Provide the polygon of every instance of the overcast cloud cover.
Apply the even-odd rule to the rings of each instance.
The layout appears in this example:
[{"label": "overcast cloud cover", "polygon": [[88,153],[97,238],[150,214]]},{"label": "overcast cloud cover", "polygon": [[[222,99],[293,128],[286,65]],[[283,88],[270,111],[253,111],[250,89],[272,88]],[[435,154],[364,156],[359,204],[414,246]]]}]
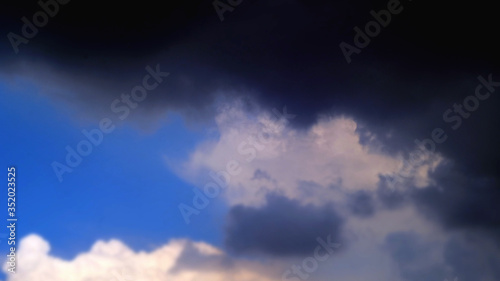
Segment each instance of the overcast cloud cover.
[{"label": "overcast cloud cover", "polygon": [[[10,274],[6,256],[10,251],[5,229],[0,240],[4,263],[2,280],[14,281],[267,280],[408,280],[500,281],[500,151],[498,147],[500,70],[497,10],[494,3],[479,0],[470,3],[397,0],[381,1],[254,1],[238,0],[108,3],[97,1],[56,0],[22,1],[3,3],[1,11],[0,80],[2,135],[0,142],[3,167],[15,166],[17,191],[16,274]],[[87,139],[92,151],[82,156],[80,143]]]}]

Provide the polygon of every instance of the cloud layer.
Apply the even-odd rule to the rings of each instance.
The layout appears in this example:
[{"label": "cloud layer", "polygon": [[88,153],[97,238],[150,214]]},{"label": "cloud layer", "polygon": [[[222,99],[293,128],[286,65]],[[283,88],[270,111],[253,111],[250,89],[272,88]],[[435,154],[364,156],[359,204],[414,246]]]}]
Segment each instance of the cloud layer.
[{"label": "cloud layer", "polygon": [[184,239],[171,241],[165,245],[151,252],[135,252],[118,240],[102,241],[97,241],[88,252],[82,253],[69,262],[50,255],[50,245],[42,237],[32,234],[23,238],[18,251],[18,266],[16,274],[8,274],[8,281],[30,280],[37,281],[150,281],[179,280],[177,281],[198,280],[271,280],[272,272],[257,262],[236,261],[229,258],[217,248],[201,242],[194,242]]}]

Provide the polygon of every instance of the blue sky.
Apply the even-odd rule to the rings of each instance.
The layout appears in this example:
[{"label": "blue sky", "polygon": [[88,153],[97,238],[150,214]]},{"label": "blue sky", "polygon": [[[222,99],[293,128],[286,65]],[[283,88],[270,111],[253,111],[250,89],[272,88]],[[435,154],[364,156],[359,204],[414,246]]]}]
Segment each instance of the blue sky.
[{"label": "blue sky", "polygon": [[[144,131],[131,124],[121,124],[111,133],[106,135],[104,141],[71,173],[63,174],[63,182],[59,182],[51,166],[52,161],[64,161],[66,144],[74,147],[84,137],[80,130],[96,128],[98,123],[82,126],[55,103],[41,94],[37,88],[26,81],[14,81],[15,87],[3,82],[0,89],[3,97],[1,104],[2,126],[7,133],[1,138],[2,156],[6,159],[16,159],[12,163],[17,169],[19,228],[17,234],[19,239],[31,233],[37,233],[51,242],[53,254],[68,259],[74,258],[77,253],[88,250],[97,239],[119,238],[136,250],[151,250],[166,242],[169,238],[182,237],[207,241],[216,245],[222,244],[220,217],[225,208],[224,202],[216,200],[194,220],[196,225],[186,225],[177,208],[179,201],[189,202],[192,198],[192,186],[171,172],[167,166],[165,157],[172,159],[184,159],[206,132],[200,127],[186,127],[181,116],[173,114],[166,116],[159,129],[153,132]],[[7,246],[2,240],[2,248]],[[198,228],[206,230],[200,232]]]}]

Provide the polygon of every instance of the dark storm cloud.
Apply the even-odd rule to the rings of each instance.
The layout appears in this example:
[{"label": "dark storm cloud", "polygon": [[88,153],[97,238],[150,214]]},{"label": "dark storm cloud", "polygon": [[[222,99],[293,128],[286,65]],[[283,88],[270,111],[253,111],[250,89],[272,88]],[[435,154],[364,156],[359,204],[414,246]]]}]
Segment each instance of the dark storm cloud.
[{"label": "dark storm cloud", "polygon": [[[490,33],[494,30],[493,10],[477,2],[473,5],[456,3],[452,5],[435,3],[401,1],[404,11],[393,18],[389,26],[360,54],[353,58],[353,63],[347,64],[339,48],[340,41],[352,42],[355,26],[363,27],[371,18],[369,11],[387,8],[387,1],[263,1],[243,2],[232,12],[225,13],[225,22],[220,22],[211,1],[198,1],[161,3],[150,1],[114,4],[97,1],[70,1],[51,19],[28,44],[20,46],[20,55],[14,55],[7,39],[2,50],[5,67],[21,58],[41,60],[85,82],[104,75],[115,84],[121,85],[148,63],[161,62],[172,74],[171,88],[166,88],[161,97],[150,104],[176,108],[202,109],[214,100],[214,91],[221,88],[254,90],[257,99],[265,106],[274,107],[287,104],[290,110],[301,113],[293,122],[298,125],[308,125],[316,120],[317,113],[332,110],[355,114],[368,120],[387,122],[400,115],[423,110],[435,96],[455,96],[461,93],[447,87],[469,76],[464,74],[489,71],[495,60],[496,44]],[[2,33],[21,32],[21,16],[31,17],[39,8],[35,1],[17,1],[3,5]],[[80,93],[83,100],[96,98],[91,90]],[[462,43],[472,41],[472,45],[468,48]],[[93,91],[110,96],[108,91]]]},{"label": "dark storm cloud", "polygon": [[433,183],[427,187],[419,188],[407,184],[404,190],[396,190],[388,188],[382,178],[375,197],[381,202],[384,208],[395,209],[413,204],[422,215],[441,226],[447,231],[465,233],[473,231],[479,236],[491,239],[500,239],[500,208],[498,202],[500,202],[500,192],[498,178],[494,176],[480,176],[451,161],[446,161],[429,174],[429,178]]},{"label": "dark storm cloud", "polygon": [[154,115],[170,110],[181,111],[189,118],[201,119],[215,113],[213,106],[223,92],[226,99],[246,94],[265,108],[282,107],[284,103],[291,112],[301,113],[291,123],[296,126],[308,126],[315,122],[318,114],[325,112],[350,115],[374,132],[389,153],[412,149],[414,138],[426,138],[436,126],[445,126],[452,140],[436,149],[454,158],[460,150],[459,161],[479,173],[498,174],[500,148],[494,144],[499,133],[487,129],[498,127],[497,109],[500,104],[499,98],[491,97],[456,132],[443,122],[442,115],[445,110],[474,92],[478,75],[494,74],[495,79],[500,79],[496,72],[499,61],[497,50],[495,10],[485,1],[452,4],[420,1],[401,1],[402,13],[392,16],[391,20],[360,54],[354,54],[352,63],[347,63],[339,47],[341,41],[353,44],[355,26],[362,28],[372,19],[369,11],[386,9],[388,1],[244,1],[231,12],[226,12],[224,22],[220,21],[211,1],[113,3],[98,1],[72,1],[60,6],[57,14],[26,44],[21,44],[19,54],[14,53],[7,36],[11,32],[22,34],[22,16],[32,19],[33,14],[41,9],[36,1],[13,1],[3,4],[0,27],[5,41],[0,47],[2,67],[4,74],[15,73],[33,77],[39,84],[46,85],[45,93],[82,106],[100,118],[103,112],[109,112],[109,103],[138,82],[144,74],[144,66],[160,63],[162,70],[171,73],[167,83],[163,84],[141,104],[140,113]]},{"label": "dark storm cloud", "polygon": [[395,209],[413,204],[422,215],[444,227],[448,231],[476,231],[486,236],[500,238],[500,208],[498,202],[500,202],[500,192],[498,178],[494,176],[480,176],[450,160],[448,160],[438,166],[434,171],[429,173],[429,178],[433,183],[426,187],[416,187],[406,183],[404,189],[392,189],[386,185],[385,179],[382,177],[376,192],[376,197],[384,208]]},{"label": "dark storm cloud", "polygon": [[411,196],[419,210],[432,219],[437,221],[450,229],[470,229],[481,230],[497,237],[500,237],[500,200],[500,190],[498,187],[498,179],[491,177],[479,177],[469,174],[462,170],[457,169],[451,164],[446,165],[442,165],[436,172],[432,174],[432,178],[436,181],[436,188],[417,189],[413,191]]},{"label": "dark storm cloud", "polygon": [[340,232],[343,221],[331,206],[316,207],[311,205],[303,206],[297,201],[276,195],[270,195],[267,199],[267,204],[260,208],[240,206],[233,207],[230,211],[226,231],[226,245],[228,249],[236,253],[259,254],[264,254],[276,256],[310,255],[317,245],[316,238],[331,236],[331,241],[339,241]]}]

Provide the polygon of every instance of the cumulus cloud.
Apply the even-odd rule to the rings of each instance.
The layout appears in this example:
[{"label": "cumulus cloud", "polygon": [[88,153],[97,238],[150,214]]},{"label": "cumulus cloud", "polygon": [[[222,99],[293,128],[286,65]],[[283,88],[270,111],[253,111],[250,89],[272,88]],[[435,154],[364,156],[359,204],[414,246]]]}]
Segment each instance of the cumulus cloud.
[{"label": "cumulus cloud", "polygon": [[[415,162],[404,161],[402,155],[385,151],[377,140],[380,136],[365,127],[360,130],[355,119],[343,116],[323,117],[308,129],[298,129],[266,112],[248,112],[237,105],[222,108],[216,120],[220,138],[203,142],[177,172],[199,187],[212,180],[208,171],[224,174],[228,161],[238,161],[240,173],[226,177],[227,184],[222,197],[231,205],[226,232],[226,247],[240,254],[264,254],[292,259],[297,264],[296,256],[306,256],[313,246],[314,236],[332,229],[343,249],[315,276],[328,276],[337,280],[351,280],[355,278],[366,280],[452,280],[456,275],[465,280],[473,276],[480,276],[492,281],[498,272],[492,267],[475,263],[463,268],[464,259],[454,256],[461,248],[482,260],[497,260],[500,254],[497,248],[486,250],[486,246],[473,250],[474,243],[465,238],[473,234],[476,239],[492,242],[491,232],[496,223],[494,200],[487,195],[496,196],[494,179],[461,175],[459,170],[448,166],[452,161],[437,153],[426,152],[422,154],[423,161]],[[402,180],[395,191],[388,192],[387,179],[399,174]],[[481,207],[484,202],[488,208]]]},{"label": "cumulus cloud", "polygon": [[[183,165],[175,165],[180,175],[200,187],[211,180],[208,175],[210,171],[228,174],[226,168],[230,161],[237,161],[241,171],[236,175],[228,176],[229,181],[225,196],[230,205],[262,205],[265,201],[266,195],[273,192],[281,193],[285,196],[305,202],[320,204],[341,199],[344,192],[369,191],[376,190],[382,175],[394,175],[405,169],[405,178],[418,187],[426,187],[432,182],[427,173],[434,170],[441,158],[437,156],[428,161],[423,161],[407,172],[406,163],[401,156],[385,154],[378,146],[361,143],[356,121],[348,117],[323,117],[309,129],[301,130],[286,125],[288,120],[279,119],[270,112],[247,112],[237,101],[232,105],[221,108],[216,120],[220,137],[200,144]],[[368,210],[358,211],[367,213]]]},{"label": "cumulus cloud", "polygon": [[38,235],[32,234],[22,238],[17,254],[18,258],[18,265],[16,274],[8,274],[8,281],[129,281],[156,281],[175,280],[179,281],[198,280],[208,280],[212,281],[227,280],[273,280],[273,272],[269,266],[265,267],[257,262],[230,260],[221,250],[202,242],[193,242],[185,239],[173,240],[161,247],[151,252],[134,252],[119,240],[97,241],[88,252],[81,253],[72,260],[68,261],[50,255],[50,244]]}]

